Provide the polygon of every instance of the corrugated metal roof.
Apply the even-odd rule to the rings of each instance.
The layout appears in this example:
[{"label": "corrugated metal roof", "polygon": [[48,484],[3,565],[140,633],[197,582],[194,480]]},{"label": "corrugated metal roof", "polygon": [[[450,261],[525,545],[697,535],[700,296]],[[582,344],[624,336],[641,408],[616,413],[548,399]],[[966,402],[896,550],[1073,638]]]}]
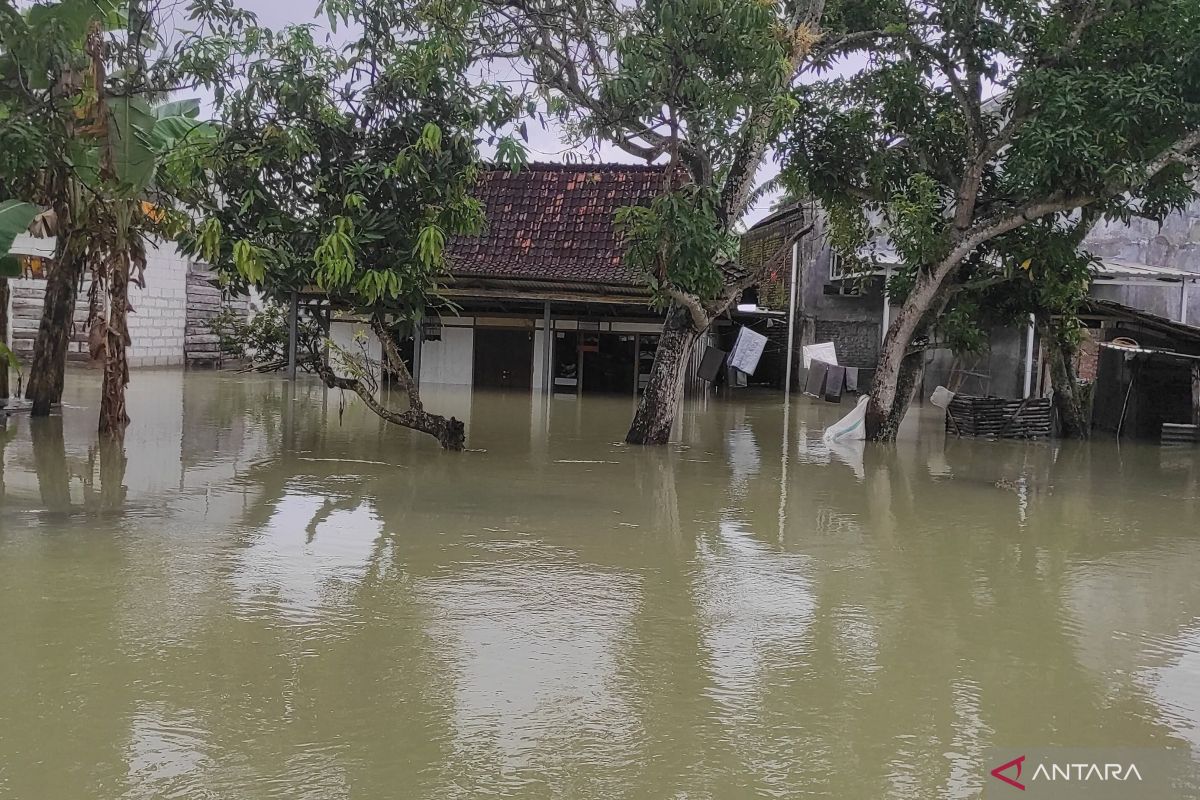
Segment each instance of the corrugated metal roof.
[{"label": "corrugated metal roof", "polygon": [[1200,346],[1200,327],[1176,321],[1111,300],[1089,297],[1084,302],[1080,310],[1080,315],[1127,322],[1141,326],[1174,339]]},{"label": "corrugated metal roof", "polygon": [[1154,266],[1117,258],[1104,258],[1094,270],[1095,277],[1101,280],[1132,279],[1159,280],[1173,282],[1188,280],[1193,281],[1200,280],[1200,274],[1168,267]]}]

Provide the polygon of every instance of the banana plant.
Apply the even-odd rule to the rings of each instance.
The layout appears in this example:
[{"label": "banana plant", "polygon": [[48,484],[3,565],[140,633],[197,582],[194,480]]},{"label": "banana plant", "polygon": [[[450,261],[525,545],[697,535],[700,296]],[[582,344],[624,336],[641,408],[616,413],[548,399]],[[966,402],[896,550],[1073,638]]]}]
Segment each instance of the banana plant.
[{"label": "banana plant", "polygon": [[0,278],[18,277],[20,273],[20,265],[18,259],[9,253],[17,236],[27,231],[30,225],[39,212],[38,207],[30,203],[10,199],[0,202],[0,254]]}]

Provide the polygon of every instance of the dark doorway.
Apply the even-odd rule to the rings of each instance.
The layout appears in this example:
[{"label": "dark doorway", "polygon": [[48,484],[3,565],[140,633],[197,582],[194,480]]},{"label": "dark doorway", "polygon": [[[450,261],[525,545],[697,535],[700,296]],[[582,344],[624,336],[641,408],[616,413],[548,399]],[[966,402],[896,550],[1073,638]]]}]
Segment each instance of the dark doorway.
[{"label": "dark doorway", "polygon": [[473,384],[479,387],[514,389],[530,389],[532,382],[533,331],[518,329],[490,329],[476,328],[474,334],[474,351]]},{"label": "dark doorway", "polygon": [[583,390],[589,392],[618,392],[629,393],[635,390],[636,358],[634,334],[593,333],[589,336],[581,335],[580,350],[582,365]]},{"label": "dark doorway", "polygon": [[559,393],[578,393],[579,381],[579,335],[573,331],[558,331],[555,336],[555,342],[553,350],[554,376],[554,392]]}]

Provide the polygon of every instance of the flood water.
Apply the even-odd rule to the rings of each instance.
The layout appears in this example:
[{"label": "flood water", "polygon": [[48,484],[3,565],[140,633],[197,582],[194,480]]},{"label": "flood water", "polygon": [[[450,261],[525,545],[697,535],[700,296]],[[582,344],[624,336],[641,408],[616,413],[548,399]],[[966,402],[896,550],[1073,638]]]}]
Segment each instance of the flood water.
[{"label": "flood water", "polygon": [[467,419],[472,453],[442,454],[432,440],[383,425],[356,401],[310,384],[228,374],[137,372],[130,391],[132,422],[123,453],[96,445],[94,377],[72,373],[62,418],[11,417],[0,435],[0,798],[598,798],[976,798],[989,779],[988,747],[1130,747],[1200,754],[1200,453],[1097,441],[1087,445],[946,440],[931,413],[909,423],[899,444],[829,452],[819,432],[848,409],[796,398],[786,415],[779,394],[749,394],[688,406],[678,444],[657,451],[620,445],[634,402],[628,398],[544,399],[429,387],[425,403]]}]

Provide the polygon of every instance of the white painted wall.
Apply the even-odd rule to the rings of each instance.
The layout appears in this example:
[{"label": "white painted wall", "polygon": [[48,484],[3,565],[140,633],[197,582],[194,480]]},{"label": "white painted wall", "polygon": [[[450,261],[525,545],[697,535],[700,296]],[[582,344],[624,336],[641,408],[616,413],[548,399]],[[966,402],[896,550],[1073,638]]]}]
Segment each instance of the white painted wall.
[{"label": "white painted wall", "polygon": [[543,354],[546,342],[546,331],[540,327],[542,323],[538,322],[539,328],[534,332],[533,351],[533,359],[532,386],[535,391],[544,389],[545,384],[544,367],[544,358]]},{"label": "white painted wall", "polygon": [[[362,346],[358,340],[360,334],[365,336],[367,356],[373,367],[375,376],[378,381],[381,377],[382,346],[379,339],[366,323],[358,320],[334,320],[330,322],[330,339],[341,348],[355,354],[359,353]],[[338,360],[331,356],[330,363],[339,377],[353,377],[346,374],[344,370],[338,368]]]},{"label": "white painted wall", "polygon": [[432,384],[471,385],[473,381],[473,362],[474,330],[470,328],[442,326],[440,341],[426,341],[422,344],[420,384]]},{"label": "white painted wall", "polygon": [[130,366],[163,366],[183,364],[186,317],[186,281],[189,259],[181,254],[172,242],[148,248],[145,275],[146,289],[130,286],[130,301],[133,311],[129,316],[129,326],[132,343],[128,354]]}]

